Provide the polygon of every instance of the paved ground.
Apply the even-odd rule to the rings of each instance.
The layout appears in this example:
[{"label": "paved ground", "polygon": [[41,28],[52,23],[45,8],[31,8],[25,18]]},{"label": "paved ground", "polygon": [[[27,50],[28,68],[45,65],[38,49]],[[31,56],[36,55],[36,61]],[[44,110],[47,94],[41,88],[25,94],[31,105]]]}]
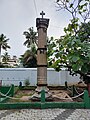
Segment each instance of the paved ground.
[{"label": "paved ground", "polygon": [[46,109],[42,110],[38,109],[24,109],[20,110],[0,110],[0,120],[90,120],[90,109]]}]

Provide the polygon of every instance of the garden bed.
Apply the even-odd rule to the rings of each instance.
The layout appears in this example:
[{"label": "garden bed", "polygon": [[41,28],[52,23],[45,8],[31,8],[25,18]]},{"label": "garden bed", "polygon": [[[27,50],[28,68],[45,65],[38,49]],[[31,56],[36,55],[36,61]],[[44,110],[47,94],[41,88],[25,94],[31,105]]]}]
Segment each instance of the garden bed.
[{"label": "garden bed", "polygon": [[[83,89],[86,89],[86,87],[82,86],[84,87],[78,87],[79,92],[84,91],[82,97],[78,97],[77,99],[73,99],[71,98],[73,94],[69,91],[67,90],[65,86],[64,87],[62,90],[60,86],[58,87],[54,86],[56,87],[54,87],[50,89],[50,87],[48,87],[51,93],[52,93],[53,99],[49,99],[49,101],[45,100],[45,92],[43,89],[41,92],[41,99],[38,101],[32,100],[34,101],[27,99],[34,94],[35,90],[36,89],[31,90],[33,89],[25,89],[25,87],[21,88],[15,87],[15,89],[14,96],[9,99],[5,102],[0,103],[0,109],[24,109],[28,108],[32,109],[36,108],[34,109],[39,109],[54,108],[67,108],[71,109],[72,107],[72,109],[79,108],[77,109],[82,108],[90,108],[90,98],[88,94],[88,91]],[[67,86],[70,87],[72,86]]]},{"label": "garden bed", "polygon": [[[56,87],[51,87],[50,92],[51,94],[52,92],[53,98],[53,99],[47,101],[52,102],[73,102],[77,101],[78,102],[82,102],[82,98],[78,97],[80,98],[73,99],[71,98],[72,94],[69,92],[71,91],[65,90],[65,87],[63,87],[62,91],[60,87],[57,87],[57,90]],[[35,92],[35,89],[31,90],[32,89],[28,90],[30,89],[18,89],[14,95],[13,99],[10,99],[6,102],[10,103],[8,102],[35,102],[29,99]],[[78,88],[80,93],[81,92],[85,89],[81,88]],[[35,101],[36,103],[36,100]]]}]

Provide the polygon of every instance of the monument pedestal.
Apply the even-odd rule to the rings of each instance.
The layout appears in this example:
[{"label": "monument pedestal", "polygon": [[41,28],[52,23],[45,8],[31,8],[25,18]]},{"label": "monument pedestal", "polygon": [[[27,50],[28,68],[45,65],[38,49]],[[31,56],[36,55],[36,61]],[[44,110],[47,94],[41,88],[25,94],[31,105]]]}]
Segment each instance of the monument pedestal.
[{"label": "monument pedestal", "polygon": [[41,100],[41,91],[44,90],[45,92],[45,100],[47,100],[51,99],[52,95],[49,91],[50,90],[46,87],[48,86],[37,86],[37,87],[34,94],[32,95],[31,99],[34,100]]}]

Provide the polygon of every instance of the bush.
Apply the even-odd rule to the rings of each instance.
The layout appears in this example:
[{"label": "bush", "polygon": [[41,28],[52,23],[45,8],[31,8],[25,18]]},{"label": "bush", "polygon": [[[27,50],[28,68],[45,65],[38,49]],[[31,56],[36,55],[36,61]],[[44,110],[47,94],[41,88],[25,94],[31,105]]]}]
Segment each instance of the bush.
[{"label": "bush", "polygon": [[27,78],[24,83],[26,85],[24,86],[29,86],[30,84],[29,80]]}]

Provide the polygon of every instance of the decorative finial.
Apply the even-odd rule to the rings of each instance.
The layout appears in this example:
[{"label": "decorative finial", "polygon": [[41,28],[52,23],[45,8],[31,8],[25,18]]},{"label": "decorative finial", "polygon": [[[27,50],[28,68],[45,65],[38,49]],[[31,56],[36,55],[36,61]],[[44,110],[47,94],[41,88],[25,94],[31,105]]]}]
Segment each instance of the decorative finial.
[{"label": "decorative finial", "polygon": [[42,17],[42,19],[45,14],[43,11],[42,11],[40,14]]}]

